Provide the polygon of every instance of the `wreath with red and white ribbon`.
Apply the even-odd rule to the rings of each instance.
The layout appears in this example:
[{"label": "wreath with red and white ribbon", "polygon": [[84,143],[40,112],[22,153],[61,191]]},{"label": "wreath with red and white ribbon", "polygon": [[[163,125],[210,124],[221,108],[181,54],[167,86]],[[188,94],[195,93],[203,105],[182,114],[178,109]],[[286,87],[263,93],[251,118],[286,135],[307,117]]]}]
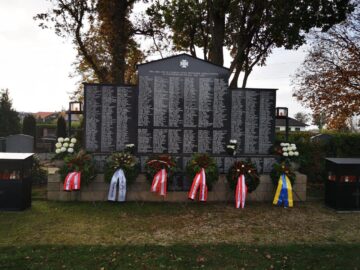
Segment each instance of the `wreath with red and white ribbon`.
[{"label": "wreath with red and white ribbon", "polygon": [[247,193],[250,193],[256,189],[260,182],[260,179],[256,168],[254,164],[249,161],[235,161],[233,165],[230,168],[227,174],[227,179],[230,187],[235,193],[235,198],[236,208],[244,208]]}]

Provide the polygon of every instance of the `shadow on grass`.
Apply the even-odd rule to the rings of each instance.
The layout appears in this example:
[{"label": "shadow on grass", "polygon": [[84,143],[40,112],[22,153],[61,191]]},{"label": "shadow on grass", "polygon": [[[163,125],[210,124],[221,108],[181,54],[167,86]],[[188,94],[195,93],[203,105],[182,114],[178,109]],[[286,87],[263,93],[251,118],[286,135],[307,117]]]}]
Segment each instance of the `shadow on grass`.
[{"label": "shadow on grass", "polygon": [[98,246],[68,246],[56,245],[8,247],[0,247],[0,269],[163,269],[195,269],[199,268],[210,269],[268,269],[272,268],[279,269],[356,269],[360,264],[360,244],[338,245],[279,245],[269,246],[222,244],[216,245],[174,245],[168,246],[146,245]]}]

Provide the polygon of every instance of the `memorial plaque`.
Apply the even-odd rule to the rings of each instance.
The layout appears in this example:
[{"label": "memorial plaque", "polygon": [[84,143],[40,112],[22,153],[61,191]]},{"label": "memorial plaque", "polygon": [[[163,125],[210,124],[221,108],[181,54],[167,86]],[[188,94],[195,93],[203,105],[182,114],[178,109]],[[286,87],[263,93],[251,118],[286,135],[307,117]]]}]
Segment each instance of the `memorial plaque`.
[{"label": "memorial plaque", "polygon": [[274,127],[275,125],[275,120],[274,116],[275,112],[275,94],[271,91],[261,91],[260,94],[259,122],[259,154],[267,154],[269,153],[274,141],[275,133]]},{"label": "memorial plaque", "polygon": [[233,90],[231,94],[232,99],[231,108],[231,139],[233,139],[237,140],[237,152],[240,153],[244,153],[245,143],[245,93],[247,93],[243,90]]},{"label": "memorial plaque", "polygon": [[126,144],[132,143],[136,143],[136,128],[133,123],[135,122],[137,117],[136,108],[136,102],[137,94],[135,88],[130,86],[98,85],[99,84],[84,84],[85,107],[85,149],[92,152],[109,152],[120,151],[124,149]]},{"label": "memorial plaque", "polygon": [[275,113],[276,91],[275,89],[231,89],[231,138],[237,140],[238,144],[237,155],[241,155],[245,154],[252,155],[263,155],[270,154],[271,147],[274,141],[275,135]]},{"label": "memorial plaque", "polygon": [[245,97],[245,105],[246,103],[245,110],[245,143],[244,154],[254,154],[258,153],[259,131],[259,98],[260,92],[251,90],[246,90]]},{"label": "memorial plaque", "polygon": [[109,152],[115,150],[116,130],[117,132],[116,126],[117,122],[116,121],[117,116],[116,113],[117,100],[116,89],[114,86],[103,86],[101,90],[102,98],[102,104],[101,109],[102,107],[101,122],[101,152]]},{"label": "memorial plaque", "polygon": [[88,151],[100,151],[101,129],[101,113],[102,115],[101,101],[102,97],[101,92],[100,85],[85,85],[85,98],[84,96],[85,102],[84,106],[85,114],[85,146]]},{"label": "memorial plaque", "polygon": [[138,119],[138,141],[137,150],[139,155],[147,155],[153,153],[167,153],[180,156],[191,155],[196,152],[207,153],[214,155],[222,155],[226,153],[226,145],[230,137],[230,93],[227,88],[228,69],[185,55],[181,55],[161,60],[139,65],[139,91],[138,106],[139,110]]},{"label": "memorial plaque", "polygon": [[[136,147],[136,154],[140,161],[143,170],[146,159],[153,154],[170,153],[183,168],[194,153],[208,153],[216,159],[220,173],[226,173],[235,160],[250,160],[255,163],[259,171],[269,172],[275,159],[270,155],[270,149],[273,143],[275,134],[275,113],[276,89],[228,89],[228,82],[229,70],[202,60],[184,54],[173,57],[138,65],[138,87],[94,84],[85,84],[85,146],[86,150],[105,156],[109,153],[123,150],[127,143],[134,143]],[[236,156],[229,156],[226,151],[226,146],[231,138],[238,141]]]},{"label": "memorial plaque", "polygon": [[116,151],[120,151],[124,149],[126,144],[131,143],[136,143],[136,127],[133,122],[136,121],[136,97],[134,93],[135,89],[130,89],[127,87],[119,86],[116,88],[117,98],[117,108],[116,141]]}]

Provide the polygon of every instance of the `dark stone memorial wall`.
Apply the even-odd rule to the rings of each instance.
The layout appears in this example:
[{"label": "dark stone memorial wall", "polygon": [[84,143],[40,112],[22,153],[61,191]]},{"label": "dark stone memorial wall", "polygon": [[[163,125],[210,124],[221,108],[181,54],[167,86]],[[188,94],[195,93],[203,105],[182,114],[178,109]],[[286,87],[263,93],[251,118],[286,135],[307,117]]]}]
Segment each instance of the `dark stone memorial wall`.
[{"label": "dark stone memorial wall", "polygon": [[[257,164],[259,172],[268,172],[271,168],[274,158],[268,154],[274,138],[276,89],[229,89],[227,79],[230,70],[184,54],[165,59],[138,65],[138,86],[124,86],[89,84],[85,84],[85,145],[87,150],[96,153],[96,159],[102,163],[107,153],[122,150],[127,143],[135,143],[137,154],[143,167],[146,159],[153,154],[168,153],[174,156],[178,161],[180,167],[184,167],[194,152],[210,153],[216,159],[221,172],[226,172],[236,159],[250,159]],[[236,139],[239,143],[236,157],[230,157],[226,152],[226,145],[230,139]]]},{"label": "dark stone memorial wall", "polygon": [[102,85],[96,84],[85,84],[84,98],[85,122],[85,149],[92,152],[101,152],[106,153],[123,150],[126,144],[132,143],[136,143],[136,127],[133,123],[137,119],[136,115],[137,97],[137,87],[129,86]]}]

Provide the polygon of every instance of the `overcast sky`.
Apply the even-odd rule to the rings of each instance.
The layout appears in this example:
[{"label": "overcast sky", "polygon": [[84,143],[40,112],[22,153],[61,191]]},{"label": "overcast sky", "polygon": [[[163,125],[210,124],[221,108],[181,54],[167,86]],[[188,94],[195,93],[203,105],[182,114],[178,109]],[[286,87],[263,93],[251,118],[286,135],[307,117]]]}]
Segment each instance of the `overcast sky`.
[{"label": "overcast sky", "polygon": [[[9,88],[14,108],[18,111],[34,112],[43,111],[57,111],[68,107],[69,95],[76,87],[77,79],[70,78],[69,74],[73,71],[72,64],[75,58],[75,52],[70,40],[65,40],[55,35],[52,30],[41,30],[32,18],[38,13],[46,11],[49,5],[46,0],[0,0],[0,89]],[[290,77],[301,63],[304,57],[304,49],[301,48],[297,51],[288,51],[278,48],[268,59],[266,67],[257,67],[250,76],[247,86],[255,88],[277,88],[277,106],[289,107],[290,116],[299,111],[306,111],[301,105],[292,98],[291,92]],[[224,66],[229,66],[230,61],[228,57]]]}]

